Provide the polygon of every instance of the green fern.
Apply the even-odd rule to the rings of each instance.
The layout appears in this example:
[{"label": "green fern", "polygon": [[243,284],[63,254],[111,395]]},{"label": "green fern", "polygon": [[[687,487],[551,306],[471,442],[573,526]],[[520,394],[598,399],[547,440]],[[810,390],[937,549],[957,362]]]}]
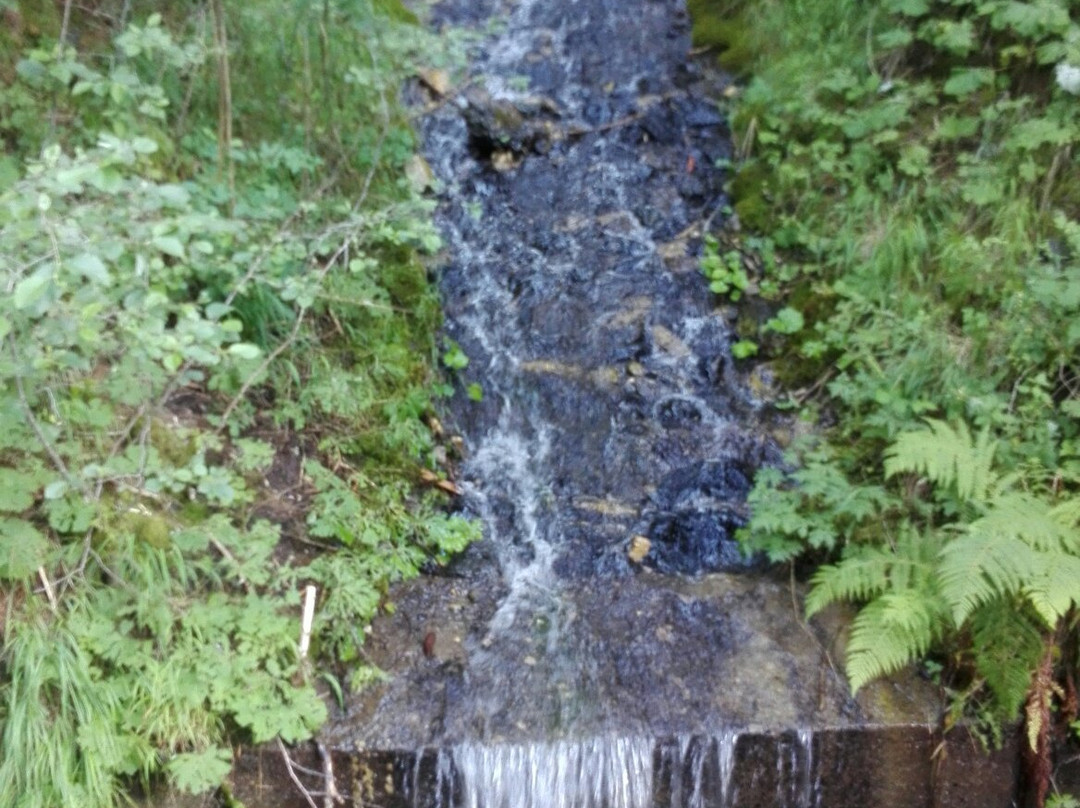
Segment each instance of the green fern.
[{"label": "green fern", "polygon": [[929,592],[911,589],[883,594],[872,601],[860,611],[854,622],[847,650],[846,672],[854,693],[872,680],[896,671],[925,655],[942,633],[942,622],[938,599]]},{"label": "green fern", "polygon": [[1002,598],[981,609],[973,615],[971,622],[973,655],[976,670],[986,683],[993,695],[993,711],[1004,721],[1012,720],[1018,715],[1030,687],[1032,671],[1037,667],[1044,648],[1040,629],[1016,600]]},{"label": "green fern", "polygon": [[996,446],[991,440],[989,432],[985,428],[974,442],[965,424],[961,422],[954,428],[942,421],[927,418],[928,429],[901,434],[886,453],[884,465],[886,478],[909,472],[924,474],[932,481],[945,488],[954,488],[956,494],[963,501],[983,502],[998,479],[992,468]]},{"label": "green fern", "polygon": [[1075,527],[1061,520],[1071,514],[1071,509],[1048,509],[1044,501],[1024,493],[1007,493],[991,500],[984,515],[965,526],[963,534],[949,543],[942,551],[940,573],[941,586],[957,626],[961,626],[976,609],[997,599],[1018,596],[1026,599],[1050,628],[1080,599],[1080,558],[1070,552],[1080,538]]},{"label": "green fern", "polygon": [[941,547],[940,538],[934,533],[923,535],[909,529],[902,533],[894,546],[866,545],[849,546],[839,564],[821,566],[812,579],[812,588],[806,599],[807,616],[812,616],[831,603],[841,601],[864,602],[890,591],[925,588],[934,575],[937,555]]}]

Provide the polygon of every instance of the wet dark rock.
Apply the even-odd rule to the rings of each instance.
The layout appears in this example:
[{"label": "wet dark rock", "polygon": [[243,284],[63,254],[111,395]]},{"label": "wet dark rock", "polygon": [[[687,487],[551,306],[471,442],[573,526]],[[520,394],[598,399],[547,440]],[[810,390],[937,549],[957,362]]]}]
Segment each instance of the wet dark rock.
[{"label": "wet dark rock", "polygon": [[[454,378],[458,390],[442,420],[468,444],[458,479],[465,511],[483,521],[486,538],[452,565],[453,575],[408,583],[392,591],[397,611],[379,618],[365,653],[393,678],[351,699],[348,712],[323,733],[332,748],[403,749],[480,742],[500,744],[595,737],[685,737],[749,727],[849,726],[871,716],[827,662],[837,625],[804,626],[794,614],[789,581],[750,571],[733,542],[755,467],[776,456],[751,400],[732,372],[729,334],[695,265],[703,224],[720,205],[725,175],[715,159],[730,152],[725,121],[713,101],[723,84],[688,62],[689,30],[685,11],[677,0],[578,0],[571,5],[537,0],[443,0],[437,19],[480,26],[489,14],[505,24],[495,38],[477,42],[472,76],[459,104],[442,104],[419,124],[426,157],[441,184],[438,218],[447,246],[439,275],[448,333],[472,359]],[[635,535],[649,539],[649,552],[636,564],[627,560],[627,547]],[[937,704],[919,696],[903,720],[936,714]],[[483,385],[483,402],[472,402],[462,391],[472,381]],[[432,753],[415,764],[438,780]]]},{"label": "wet dark rock", "polygon": [[731,571],[744,570],[749,566],[733,537],[733,532],[744,524],[745,519],[732,512],[706,510],[680,513],[661,513],[654,517],[646,533],[654,544],[647,558],[662,572],[692,574],[708,571]]}]

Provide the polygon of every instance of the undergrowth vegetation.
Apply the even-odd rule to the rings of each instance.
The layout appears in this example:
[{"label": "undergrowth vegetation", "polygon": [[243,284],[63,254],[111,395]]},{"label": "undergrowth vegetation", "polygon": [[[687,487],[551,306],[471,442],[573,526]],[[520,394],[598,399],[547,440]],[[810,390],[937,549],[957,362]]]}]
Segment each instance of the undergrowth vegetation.
[{"label": "undergrowth vegetation", "polygon": [[696,0],[696,44],[715,48],[724,66],[749,80],[732,107],[739,158],[732,181],[733,208],[743,231],[710,244],[704,268],[718,294],[754,294],[771,304],[777,316],[740,334],[740,355],[759,354],[790,393],[781,403],[815,426],[812,437],[790,446],[787,468],[761,471],[752,494],[753,517],[741,536],[746,548],[781,562],[801,556],[818,563],[807,607],[812,613],[837,600],[861,604],[848,649],[847,672],[855,689],[916,659],[931,658],[958,702],[999,724],[1024,713],[1032,749],[1044,754],[1053,711],[1062,723],[1076,721],[1077,615],[1080,585],[1080,184],[1075,152],[1080,135],[1080,8],[1067,0],[884,0],[877,2],[782,0],[750,3]]},{"label": "undergrowth vegetation", "polygon": [[[440,449],[427,423],[440,388],[433,373],[438,307],[417,254],[439,248],[426,204],[404,178],[414,143],[397,91],[418,60],[438,68],[454,59],[450,46],[430,39],[395,0],[370,0],[43,3],[0,1],[0,559],[0,805],[36,808],[109,806],[133,783],[151,787],[163,780],[195,793],[220,785],[232,764],[231,742],[307,739],[327,715],[315,683],[340,691],[338,663],[347,663],[357,684],[378,674],[359,661],[365,626],[385,603],[386,586],[460,550],[475,536],[474,526],[446,514],[436,492],[417,488],[420,475],[437,480]],[[313,583],[320,593],[310,659],[300,654],[300,590]]]}]

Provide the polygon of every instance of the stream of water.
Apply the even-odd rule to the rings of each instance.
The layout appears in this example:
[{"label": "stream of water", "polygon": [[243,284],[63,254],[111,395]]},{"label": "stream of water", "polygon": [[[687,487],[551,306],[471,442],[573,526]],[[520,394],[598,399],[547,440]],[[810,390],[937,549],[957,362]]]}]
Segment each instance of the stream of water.
[{"label": "stream of water", "polygon": [[[436,24],[495,27],[473,48],[469,78],[444,98],[430,96],[421,127],[425,154],[440,184],[438,220],[448,246],[439,271],[447,331],[470,358],[446,423],[465,439],[459,477],[465,510],[483,521],[485,538],[445,575],[398,593],[398,611],[375,632],[369,651],[394,679],[362,698],[327,736],[357,749],[420,749],[406,781],[414,807],[515,808],[734,808],[740,804],[733,774],[739,734],[762,726],[787,732],[764,753],[760,783],[778,808],[807,808],[818,803],[811,722],[851,722],[860,712],[794,608],[789,582],[753,572],[731,536],[745,518],[745,498],[754,470],[777,455],[761,424],[762,406],[745,390],[730,356],[731,333],[697,268],[702,231],[721,222],[730,136],[718,102],[725,83],[689,62],[689,21],[680,0],[447,0],[438,6]],[[473,403],[462,390],[472,382],[483,387],[483,401]]]}]

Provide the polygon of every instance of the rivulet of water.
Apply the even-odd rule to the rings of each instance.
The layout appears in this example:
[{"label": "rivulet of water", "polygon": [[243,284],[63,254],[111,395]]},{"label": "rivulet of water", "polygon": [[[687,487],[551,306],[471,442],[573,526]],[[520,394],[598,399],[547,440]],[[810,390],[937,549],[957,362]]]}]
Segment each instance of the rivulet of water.
[{"label": "rivulet of water", "polygon": [[[380,621],[366,651],[394,677],[361,695],[329,736],[356,749],[418,750],[407,784],[416,808],[739,808],[752,785],[737,774],[746,760],[758,767],[753,793],[769,792],[777,808],[814,808],[817,802],[811,734],[794,728],[853,720],[859,709],[794,609],[790,580],[763,574],[739,552],[733,533],[746,519],[746,495],[757,467],[779,459],[762,405],[748,389],[730,351],[735,325],[698,270],[703,239],[725,219],[726,167],[733,153],[721,99],[726,79],[704,73],[690,58],[689,20],[681,0],[442,0],[432,25],[471,25],[478,30],[468,72],[444,97],[416,88],[421,145],[438,181],[436,218],[446,245],[434,267],[443,301],[446,334],[469,355],[443,419],[465,446],[450,470],[463,494],[455,504],[483,524],[484,538],[441,575],[392,594],[398,612]],[[744,731],[765,726],[779,731],[775,745],[750,744]],[[482,388],[482,400],[464,393],[471,384]]]}]

